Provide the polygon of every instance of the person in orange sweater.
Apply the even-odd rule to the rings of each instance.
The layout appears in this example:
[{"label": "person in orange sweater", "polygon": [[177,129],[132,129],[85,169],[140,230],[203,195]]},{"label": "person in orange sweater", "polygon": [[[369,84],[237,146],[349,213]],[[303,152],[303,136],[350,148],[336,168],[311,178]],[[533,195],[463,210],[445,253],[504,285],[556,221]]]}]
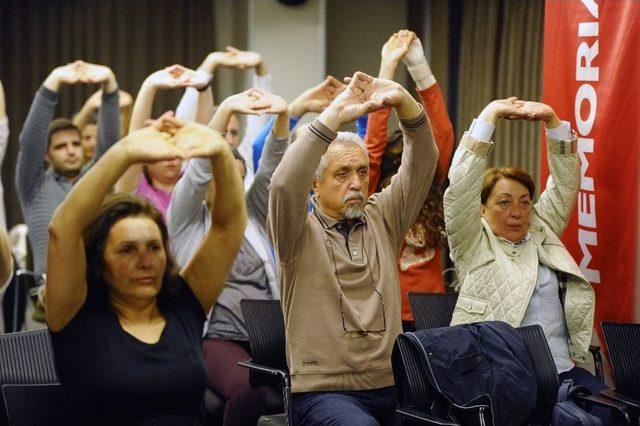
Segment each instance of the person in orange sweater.
[{"label": "person in orange sweater", "polygon": [[[393,80],[398,65],[401,60],[405,63],[415,83],[426,113],[431,123],[434,139],[440,152],[438,167],[430,190],[418,217],[407,234],[398,258],[398,269],[401,288],[403,330],[409,331],[414,329],[414,319],[407,296],[409,292],[445,292],[440,250],[446,243],[446,237],[444,233],[443,198],[445,180],[450,166],[454,143],[454,134],[441,90],[427,62],[421,42],[412,31],[402,30],[391,36],[382,49],[379,77]],[[367,130],[365,141],[368,149],[370,162],[369,177],[369,193],[375,193],[388,185],[393,175],[397,173],[402,151],[402,136],[398,129],[388,136],[388,120],[392,109],[387,108],[369,114]]]}]

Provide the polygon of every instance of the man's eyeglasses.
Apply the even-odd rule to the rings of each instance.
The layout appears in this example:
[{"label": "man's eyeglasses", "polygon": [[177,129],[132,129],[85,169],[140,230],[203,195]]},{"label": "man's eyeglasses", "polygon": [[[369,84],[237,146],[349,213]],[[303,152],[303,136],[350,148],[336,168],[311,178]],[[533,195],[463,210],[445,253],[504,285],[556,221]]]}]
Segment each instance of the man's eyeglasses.
[{"label": "man's eyeglasses", "polygon": [[334,271],[338,284],[340,292],[340,305],[343,330],[346,332],[367,333],[380,333],[386,331],[386,315],[384,301],[383,297],[377,289],[377,284],[374,278],[363,241],[362,246],[365,255],[364,260],[372,283],[371,290],[365,297],[355,297],[347,286],[341,281],[337,266],[333,243],[329,239],[327,234],[323,235],[328,254],[332,257],[334,267]]}]

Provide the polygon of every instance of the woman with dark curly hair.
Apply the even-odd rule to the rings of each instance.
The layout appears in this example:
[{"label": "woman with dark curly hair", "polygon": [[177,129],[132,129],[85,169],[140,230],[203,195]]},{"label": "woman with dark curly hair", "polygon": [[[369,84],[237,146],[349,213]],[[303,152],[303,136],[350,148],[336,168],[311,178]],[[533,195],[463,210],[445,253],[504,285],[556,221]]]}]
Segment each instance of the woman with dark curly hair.
[{"label": "woman with dark curly hair", "polygon": [[[47,320],[51,333],[57,371],[71,407],[67,424],[190,425],[201,424],[201,410],[206,381],[206,375],[201,346],[201,337],[206,316],[221,291],[242,239],[246,216],[242,184],[232,152],[222,136],[205,126],[193,123],[184,125],[166,113],[150,127],[132,133],[112,147],[76,184],[54,215],[49,227],[47,298]],[[188,157],[209,157],[214,177],[219,184],[215,196],[216,209],[211,214],[211,227],[190,262],[179,271],[169,253],[167,230],[160,212],[148,202],[133,195],[121,194],[105,199],[118,178],[132,165]]]},{"label": "woman with dark curly hair", "polygon": [[[454,139],[453,129],[447,113],[442,93],[427,63],[421,43],[412,31],[403,30],[391,36],[382,49],[382,59],[379,77],[394,80],[395,71],[401,59],[405,63],[417,87],[425,111],[430,121],[435,141],[440,151],[438,166],[432,184],[419,215],[405,238],[398,261],[398,268],[401,288],[403,328],[408,331],[413,329],[413,317],[407,296],[409,292],[436,292],[441,293],[445,291],[442,270],[440,250],[447,243],[444,231],[445,226],[442,201],[445,181],[452,155]],[[387,125],[390,113],[389,108],[369,114],[365,141],[369,152],[370,164],[369,194],[382,190],[388,185],[398,170],[402,154],[402,133],[398,130],[394,131],[387,140]]]}]

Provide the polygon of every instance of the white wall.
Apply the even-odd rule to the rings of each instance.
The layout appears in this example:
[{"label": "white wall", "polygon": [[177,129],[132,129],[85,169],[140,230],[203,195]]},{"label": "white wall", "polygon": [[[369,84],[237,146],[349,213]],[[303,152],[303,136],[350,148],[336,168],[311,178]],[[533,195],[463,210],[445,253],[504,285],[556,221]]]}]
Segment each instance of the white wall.
[{"label": "white wall", "polygon": [[310,0],[299,6],[286,6],[274,0],[248,0],[248,49],[261,53],[273,77],[274,92],[290,101],[307,88],[317,84],[325,78],[325,0]]}]

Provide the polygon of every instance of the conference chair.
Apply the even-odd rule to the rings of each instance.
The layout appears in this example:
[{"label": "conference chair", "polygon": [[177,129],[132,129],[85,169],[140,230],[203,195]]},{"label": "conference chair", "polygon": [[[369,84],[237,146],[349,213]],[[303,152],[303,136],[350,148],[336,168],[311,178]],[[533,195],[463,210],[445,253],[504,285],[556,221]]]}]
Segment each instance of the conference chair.
[{"label": "conference chair", "polygon": [[58,377],[56,372],[52,347],[49,333],[47,329],[28,331],[0,334],[0,385],[9,384],[43,384],[58,383]]},{"label": "conference chair", "polygon": [[[550,415],[556,402],[558,390],[560,385],[556,367],[543,330],[539,324],[517,328],[527,346],[535,368],[538,385],[538,403],[535,415],[541,416],[544,420],[548,420],[546,414]],[[583,407],[595,405],[609,409],[620,424],[630,425],[631,421],[628,410],[628,406],[608,400],[596,395],[591,395],[578,391],[572,393],[571,397],[574,402]]]},{"label": "conference chair", "polygon": [[[400,338],[396,341],[392,356],[393,368],[399,402],[399,407],[397,411],[401,418],[403,424],[419,424],[452,426],[462,424],[453,420],[432,415],[428,402],[438,398],[433,396],[434,391],[429,384],[426,378],[429,374],[417,348],[406,339]],[[530,418],[529,424],[540,425],[548,425],[551,420],[551,415],[555,404],[560,383],[555,364],[542,329],[539,325],[517,328],[527,347],[534,365],[537,384],[536,407]],[[625,405],[596,396],[580,393],[577,388],[571,395],[572,400],[581,406],[596,405],[608,408],[622,424],[631,424],[629,414]]]},{"label": "conference chair", "polygon": [[5,403],[7,415],[7,424],[10,426],[60,426],[63,424],[64,412],[64,399],[61,384],[18,384],[14,385],[2,385],[2,395]]},{"label": "conference chair", "polygon": [[455,421],[432,415],[429,402],[437,398],[427,380],[428,372],[425,365],[420,359],[421,355],[416,347],[409,343],[406,339],[398,338],[395,343],[392,355],[392,363],[399,408],[395,411],[400,417],[402,425],[422,425],[461,426]]},{"label": "conference chair", "polygon": [[449,326],[451,321],[453,312],[458,298],[458,293],[425,293],[409,292],[408,296],[410,304],[414,317],[416,330],[443,327]]},{"label": "conference chair", "polygon": [[[242,299],[241,307],[249,338],[252,358],[246,361],[239,362],[239,365],[250,369],[250,380],[252,387],[267,386],[267,408],[273,409],[278,405],[284,408],[284,414],[268,415],[263,416],[258,420],[258,425],[293,425],[290,413],[291,389],[289,371],[286,361],[284,320],[279,300],[258,300]],[[274,384],[282,388],[282,399],[274,398],[272,391]]]},{"label": "conference chair", "polygon": [[31,293],[32,289],[36,288],[44,282],[44,275],[35,273],[24,269],[18,269],[15,273],[15,281],[11,284],[12,288],[8,290],[5,297],[9,297],[9,299],[4,301],[6,307],[8,302],[11,306],[11,315],[5,324],[5,331],[10,332],[16,332],[20,331],[25,320],[25,315],[27,300],[27,295]]},{"label": "conference chair", "polygon": [[[416,293],[410,292],[408,295],[412,311],[414,315],[416,330],[444,327],[449,326],[458,297],[458,293]],[[591,345],[589,349],[593,357],[596,377],[602,381],[603,373],[602,359],[599,346]]]},{"label": "conference chair", "polygon": [[600,394],[613,400],[625,403],[630,406],[630,410],[638,422],[640,418],[640,324],[603,322],[601,324],[607,349],[611,361],[616,388],[604,390]]},{"label": "conference chair", "polygon": [[[40,330],[0,334],[0,386],[23,384],[55,384],[59,382],[55,367],[53,352],[49,332],[45,329]],[[3,400],[0,416],[0,425],[6,413]]]}]

